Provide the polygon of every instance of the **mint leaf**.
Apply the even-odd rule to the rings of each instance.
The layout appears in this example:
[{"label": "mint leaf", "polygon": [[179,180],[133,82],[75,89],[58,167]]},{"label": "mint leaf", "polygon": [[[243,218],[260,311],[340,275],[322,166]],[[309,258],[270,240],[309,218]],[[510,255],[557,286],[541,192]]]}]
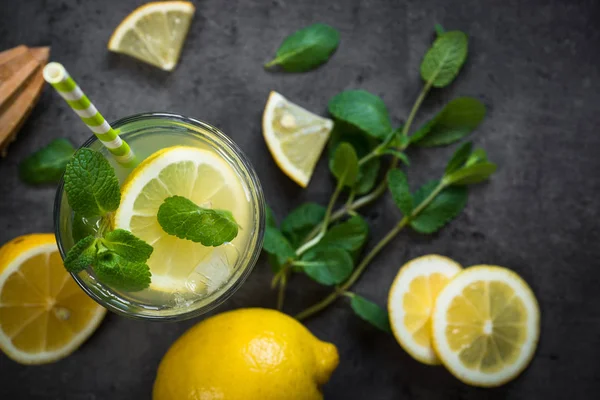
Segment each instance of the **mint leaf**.
[{"label": "mint leaf", "polygon": [[187,198],[180,196],[174,196],[166,198],[159,208],[157,216],[158,221],[164,231],[169,234],[177,237],[199,243],[205,246],[219,246],[234,239],[238,233],[238,226],[231,212],[226,210],[207,209],[198,206]]},{"label": "mint leaf", "polygon": [[275,256],[279,264],[285,264],[289,260],[295,258],[295,250],[289,242],[278,229],[271,227],[266,228],[263,243],[263,250],[270,254]]},{"label": "mint leaf", "polygon": [[[420,233],[429,234],[436,232],[440,229],[461,212],[466,204],[468,195],[467,189],[462,186],[451,186],[444,189],[437,195],[433,201],[411,220],[411,227]],[[421,187],[414,195],[414,204],[420,204],[438,185],[440,181],[431,181]]]},{"label": "mint leaf", "polygon": [[98,251],[96,245],[97,241],[95,237],[91,236],[87,236],[75,244],[68,252],[66,258],[65,256],[64,265],[68,272],[77,273],[85,269],[94,263]]},{"label": "mint leaf", "polygon": [[434,29],[436,33],[437,36],[441,36],[446,33],[446,31],[441,24],[435,24]]},{"label": "mint leaf", "polygon": [[393,169],[388,174],[388,186],[394,201],[397,206],[403,214],[406,217],[410,216],[413,210],[413,200],[406,175],[400,169]]},{"label": "mint leaf", "polygon": [[277,227],[277,222],[273,211],[267,204],[265,208],[266,216],[266,226]]},{"label": "mint leaf", "polygon": [[354,266],[352,258],[348,252],[338,247],[333,247],[317,246],[302,254],[301,261],[295,264],[302,267],[305,273],[314,280],[324,285],[334,285],[343,282],[352,272]]},{"label": "mint leaf", "polygon": [[493,163],[485,162],[480,163],[462,168],[444,177],[445,182],[450,185],[468,185],[482,182],[488,179],[497,169],[497,165]]},{"label": "mint leaf", "polygon": [[365,194],[371,191],[375,185],[378,176],[381,163],[378,157],[369,160],[364,164],[359,166],[359,171],[356,183],[354,189],[357,195]]},{"label": "mint leaf", "polygon": [[326,233],[319,243],[319,246],[337,246],[351,253],[358,251],[362,248],[368,238],[369,228],[365,220],[360,215],[355,215],[346,221],[330,228]]},{"label": "mint leaf", "polygon": [[122,229],[117,229],[107,233],[101,241],[106,248],[131,262],[144,262],[149,258],[153,251],[153,247],[126,230]]},{"label": "mint leaf", "polygon": [[98,232],[101,219],[100,217],[94,217],[86,218],[74,212],[72,223],[72,237],[75,243],[88,236],[96,236]]},{"label": "mint leaf", "polygon": [[46,146],[32,154],[20,163],[19,168],[19,173],[22,180],[27,183],[34,184],[55,183],[59,181],[62,176],[69,161],[75,150],[71,143],[66,139],[60,138],[52,141]]},{"label": "mint leaf", "polygon": [[279,260],[277,256],[273,254],[268,254],[268,262],[270,266],[273,273],[273,274],[277,274],[281,269],[283,265],[283,264],[279,262]]},{"label": "mint leaf", "polygon": [[420,69],[421,75],[424,81],[431,83],[433,87],[440,88],[449,85],[455,78],[466,60],[468,47],[468,38],[463,32],[457,31],[451,31],[443,34],[436,39],[431,47],[426,54],[421,64]]},{"label": "mint leaf", "polygon": [[486,152],[482,149],[475,149],[469,156],[465,164],[465,166],[470,166],[479,163],[485,162],[488,160]]},{"label": "mint leaf", "polygon": [[353,186],[357,180],[358,174],[358,160],[357,155],[353,147],[347,143],[341,143],[337,148],[332,159],[330,160],[329,167],[332,173],[338,179],[338,185],[345,186]]},{"label": "mint leaf", "polygon": [[148,266],[143,262],[132,262],[110,251],[104,251],[99,254],[94,266],[94,271],[97,277],[102,283],[118,290],[131,292],[143,290],[149,286],[151,282],[151,274]]},{"label": "mint leaf", "polygon": [[329,25],[317,23],[297,31],[285,39],[277,51],[275,59],[265,64],[265,67],[270,67],[276,65],[280,65],[285,71],[292,72],[304,72],[315,68],[326,62],[338,46],[340,39],[338,31]]},{"label": "mint leaf", "polygon": [[77,151],[67,164],[64,179],[64,186],[69,204],[75,213],[79,214],[83,217],[91,217],[102,216],[117,209],[120,203],[120,186],[114,170],[109,163],[100,153],[87,148],[83,148]]},{"label": "mint leaf", "polygon": [[471,154],[472,148],[472,142],[467,142],[459,146],[447,164],[445,171],[446,175],[451,173],[463,167],[466,162]]},{"label": "mint leaf", "polygon": [[386,138],[392,129],[389,114],[384,102],[377,96],[363,90],[347,90],[333,97],[328,104],[328,108],[331,115],[338,121],[342,121],[375,138],[382,140]]},{"label": "mint leaf", "polygon": [[384,151],[384,154],[388,154],[393,156],[398,159],[402,162],[407,166],[409,166],[410,162],[406,154],[398,150],[389,148]]},{"label": "mint leaf", "polygon": [[391,331],[388,314],[387,311],[380,307],[376,304],[356,294],[351,294],[351,306],[353,310],[359,317],[368,322],[382,331],[390,333]]},{"label": "mint leaf", "polygon": [[291,244],[296,247],[300,245],[300,243],[309,233],[314,227],[322,221],[325,215],[326,211],[325,207],[312,202],[310,203],[305,203],[292,210],[284,219],[281,224],[281,232],[289,239]]},{"label": "mint leaf", "polygon": [[485,116],[486,110],[484,105],[479,100],[469,97],[460,97],[453,100],[445,106],[443,110],[421,127],[410,138],[411,142],[419,146],[428,147],[446,145],[460,140],[469,134],[481,123]]},{"label": "mint leaf", "polygon": [[332,159],[336,149],[341,143],[346,142],[350,144],[355,150],[359,158],[363,157],[369,153],[379,144],[378,140],[349,125],[345,125],[341,122],[337,122],[334,127],[330,136],[328,147],[329,159]]}]

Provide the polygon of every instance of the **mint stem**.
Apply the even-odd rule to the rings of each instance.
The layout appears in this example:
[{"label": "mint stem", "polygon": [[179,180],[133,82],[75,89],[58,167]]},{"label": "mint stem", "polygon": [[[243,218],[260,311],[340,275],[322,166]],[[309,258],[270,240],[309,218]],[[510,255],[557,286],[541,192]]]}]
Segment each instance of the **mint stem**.
[{"label": "mint stem", "polygon": [[407,137],[411,126],[417,113],[421,106],[425,98],[432,86],[433,81],[428,81],[422,89],[414,104],[412,108],[405,124],[403,127],[401,135]]},{"label": "mint stem", "polygon": [[285,291],[287,283],[288,276],[289,270],[284,266],[282,270],[283,271],[280,279],[279,284],[277,300],[277,309],[281,311],[283,308],[285,297]]}]

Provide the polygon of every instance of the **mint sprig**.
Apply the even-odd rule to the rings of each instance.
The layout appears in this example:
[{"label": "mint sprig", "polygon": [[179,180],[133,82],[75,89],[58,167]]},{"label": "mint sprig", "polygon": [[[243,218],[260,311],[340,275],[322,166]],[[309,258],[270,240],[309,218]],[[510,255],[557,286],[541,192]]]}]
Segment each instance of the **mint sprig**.
[{"label": "mint sprig", "polygon": [[[68,202],[74,212],[73,229],[73,237],[77,242],[68,252],[63,264],[69,272],[78,273],[90,267],[101,282],[118,290],[135,291],[146,289],[151,281],[151,273],[146,262],[153,251],[152,247],[128,231],[121,229],[109,230],[110,213],[118,208],[121,197],[119,184],[114,169],[100,153],[90,149],[80,149],[72,157],[67,165],[64,179]],[[99,227],[83,223],[87,221],[99,221]]]},{"label": "mint sprig", "polygon": [[234,239],[238,233],[238,226],[231,212],[226,210],[209,209],[198,206],[190,200],[182,196],[173,196],[165,199],[159,208],[157,216],[158,221],[164,231],[179,238],[188,240],[199,243],[205,246],[219,246]]}]

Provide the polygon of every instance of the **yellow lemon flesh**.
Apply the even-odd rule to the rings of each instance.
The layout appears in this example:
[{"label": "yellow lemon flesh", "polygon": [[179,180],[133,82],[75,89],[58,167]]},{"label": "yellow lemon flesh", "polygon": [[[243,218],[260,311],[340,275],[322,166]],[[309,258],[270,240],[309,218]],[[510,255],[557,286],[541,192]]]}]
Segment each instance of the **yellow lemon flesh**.
[{"label": "yellow lemon flesh", "polygon": [[431,340],[431,315],[436,297],[443,287],[457,274],[462,270],[461,266],[449,258],[437,255],[426,255],[412,260],[401,267],[390,289],[388,300],[388,312],[393,333],[402,348],[418,361],[432,366],[441,363],[435,353]]},{"label": "yellow lemon flesh", "polygon": [[32,234],[18,237],[0,247],[0,349],[12,359],[22,364],[41,364],[56,361],[70,354],[82,344],[95,330],[107,311],[97,304],[82,291],[64,268],[53,234]]},{"label": "yellow lemon flesh", "polygon": [[302,187],[307,187],[315,167],[327,142],[333,127],[333,121],[319,116],[289,101],[277,92],[272,91],[269,97],[263,113],[263,136],[274,159],[281,170]]},{"label": "yellow lemon flesh", "polygon": [[446,368],[461,381],[475,386],[492,387],[501,385],[513,379],[526,368],[533,356],[538,342],[540,313],[536,298],[526,282],[515,273],[503,267],[482,265],[468,268],[456,276],[440,293],[436,301],[432,318],[433,341],[437,354]]},{"label": "yellow lemon flesh", "polygon": [[177,63],[196,7],[190,2],[180,1],[150,2],[136,9],[125,18],[114,31],[109,41],[108,49],[115,52],[126,54],[135,58],[168,71],[173,70]]},{"label": "yellow lemon flesh", "polygon": [[[205,149],[182,146],[173,146],[155,153],[142,162],[128,177],[121,188],[122,196],[121,203],[114,217],[115,228],[126,229],[153,246],[154,250],[147,263],[152,273],[151,289],[168,292],[183,290],[201,293],[211,292],[219,288],[232,273],[229,269],[233,266],[248,241],[249,230],[250,210],[248,199],[240,178],[220,155]],[[205,246],[167,234],[158,223],[157,216],[158,210],[165,198],[176,195],[183,196],[200,206],[231,211],[236,221],[242,228],[231,244],[225,244],[217,248]],[[226,262],[212,262],[211,256],[215,253]]]},{"label": "yellow lemon flesh", "polygon": [[226,312],[204,320],[189,330],[172,345],[160,363],[153,391],[153,400],[212,399],[243,400],[310,400],[323,398],[320,387],[328,381],[339,361],[336,347],[332,344],[320,341],[301,324],[292,318],[275,310],[259,309],[242,309]]}]

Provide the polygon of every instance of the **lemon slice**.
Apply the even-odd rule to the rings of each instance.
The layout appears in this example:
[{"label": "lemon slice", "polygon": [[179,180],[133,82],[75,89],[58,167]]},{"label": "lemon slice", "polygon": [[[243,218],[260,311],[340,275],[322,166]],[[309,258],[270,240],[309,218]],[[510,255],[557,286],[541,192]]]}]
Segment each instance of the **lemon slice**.
[{"label": "lemon slice", "polygon": [[333,127],[333,121],[329,119],[318,116],[295,104],[290,102],[277,92],[271,91],[263,115],[263,136],[272,155],[281,170],[302,187],[307,186],[320,156],[327,142]]},{"label": "lemon slice", "polygon": [[33,234],[25,236],[17,237],[0,248],[0,349],[15,361],[25,364],[43,364],[58,360],[72,353],[93,333],[105,315],[106,310],[96,303],[83,292],[65,269],[52,234]]},{"label": "lemon slice", "polygon": [[418,361],[431,365],[436,365],[440,363],[436,355],[431,342],[431,322],[430,318],[437,295],[442,288],[457,274],[463,269],[460,265],[447,257],[432,254],[416,258],[410,261],[402,266],[392,284],[388,298],[388,312],[393,333],[402,348]]},{"label": "lemon slice", "polygon": [[465,383],[477,386],[492,387],[501,385],[511,380],[524,370],[531,360],[535,351],[539,337],[540,310],[536,299],[528,284],[515,273],[503,267],[482,265],[466,269],[454,278],[440,293],[436,301],[432,318],[432,327],[434,345],[439,358],[452,374]]},{"label": "lemon slice", "polygon": [[[206,285],[219,286],[229,275],[229,271],[223,269],[234,265],[239,255],[238,250],[247,239],[247,227],[250,216],[248,204],[249,200],[239,177],[228,163],[217,154],[204,149],[181,146],[176,146],[161,150],[144,160],[129,176],[123,185],[121,203],[114,217],[115,228],[126,229],[155,248],[148,262],[152,275],[151,289],[169,292],[180,290],[199,291],[206,289]],[[230,210],[241,228],[237,237],[229,244],[216,248],[203,245],[169,235],[163,231],[157,220],[158,210],[165,198],[176,195],[183,196],[203,207]],[[212,260],[214,251],[218,253],[218,260]]]},{"label": "lemon slice", "polygon": [[125,18],[114,31],[108,43],[108,49],[115,52],[125,54],[168,71],[173,70],[177,63],[196,7],[190,2],[178,1],[165,1],[148,3],[136,9]]}]

